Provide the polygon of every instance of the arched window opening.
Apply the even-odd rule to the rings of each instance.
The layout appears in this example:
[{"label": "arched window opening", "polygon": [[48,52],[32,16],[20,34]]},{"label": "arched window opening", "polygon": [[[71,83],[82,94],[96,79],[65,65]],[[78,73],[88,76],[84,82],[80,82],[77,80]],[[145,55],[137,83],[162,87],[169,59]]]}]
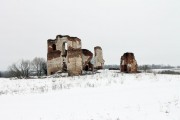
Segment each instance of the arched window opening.
[{"label": "arched window opening", "polygon": [[62,47],[63,51],[62,55],[65,57],[67,56],[67,43],[65,41],[63,44],[63,49]]},{"label": "arched window opening", "polygon": [[54,44],[52,46],[54,52],[56,49],[56,45]]},{"label": "arched window opening", "polygon": [[65,50],[67,50],[67,43],[65,43]]}]

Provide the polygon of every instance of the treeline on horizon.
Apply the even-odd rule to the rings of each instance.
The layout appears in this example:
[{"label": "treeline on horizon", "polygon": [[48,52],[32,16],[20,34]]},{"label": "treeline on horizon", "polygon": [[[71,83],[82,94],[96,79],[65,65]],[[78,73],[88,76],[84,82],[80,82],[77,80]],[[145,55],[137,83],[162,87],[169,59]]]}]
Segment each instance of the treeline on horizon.
[{"label": "treeline on horizon", "polygon": [[[176,75],[180,75],[180,72],[178,71],[173,71],[177,69],[180,70],[180,66],[162,65],[164,64],[160,65],[157,65],[153,64],[151,65],[139,65],[138,68],[138,73],[144,72],[147,73],[152,73],[157,74],[155,73],[162,74],[167,74]],[[105,69],[114,70],[120,70],[120,65],[105,65],[104,67]],[[157,72],[153,71],[155,69],[161,69],[161,70]]]},{"label": "treeline on horizon", "polygon": [[[47,62],[45,58],[42,58],[36,57],[32,60],[23,60],[23,59],[10,65],[6,71],[0,71],[0,77],[7,78],[15,77],[20,78],[31,78],[33,76],[37,76],[39,78],[43,76],[47,76],[47,66],[46,62]],[[151,65],[138,65],[138,71],[148,72],[152,70],[153,69],[171,69],[176,68],[180,69],[180,66],[162,65],[164,64],[158,65],[153,64]],[[120,65],[104,65],[104,69],[115,70],[120,70]],[[162,74],[180,74],[179,72],[175,72],[167,70],[166,71],[162,71]]]}]

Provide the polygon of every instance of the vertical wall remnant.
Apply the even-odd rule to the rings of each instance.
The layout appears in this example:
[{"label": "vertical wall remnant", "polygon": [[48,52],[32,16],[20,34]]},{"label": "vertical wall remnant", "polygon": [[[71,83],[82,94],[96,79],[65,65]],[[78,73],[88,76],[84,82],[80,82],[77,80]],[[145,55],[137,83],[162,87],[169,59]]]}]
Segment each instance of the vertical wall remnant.
[{"label": "vertical wall remnant", "polygon": [[120,64],[120,68],[121,72],[132,73],[136,73],[137,72],[137,68],[138,66],[133,53],[127,53],[129,52],[125,53],[123,54],[125,55],[121,56]]},{"label": "vertical wall remnant", "polygon": [[82,63],[82,50],[80,49],[72,49],[67,51],[69,52],[66,54],[68,54],[67,67],[68,74],[71,76],[76,75],[81,75],[82,73],[83,68]]},{"label": "vertical wall remnant", "polygon": [[50,39],[47,41],[48,47],[47,62],[47,71],[48,75],[53,74],[58,71],[61,67],[61,59],[60,54],[61,56],[61,51],[56,49],[56,42],[53,40]]},{"label": "vertical wall remnant", "polygon": [[97,69],[103,69],[104,63],[105,62],[103,58],[102,48],[100,46],[96,46],[95,48],[94,46],[94,54],[95,52],[94,61],[94,68]]}]

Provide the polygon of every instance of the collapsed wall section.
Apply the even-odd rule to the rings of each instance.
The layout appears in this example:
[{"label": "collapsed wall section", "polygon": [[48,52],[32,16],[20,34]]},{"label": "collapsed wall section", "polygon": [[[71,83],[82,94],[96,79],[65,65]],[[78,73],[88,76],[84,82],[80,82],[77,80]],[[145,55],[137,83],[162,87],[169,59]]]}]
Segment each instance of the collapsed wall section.
[{"label": "collapsed wall section", "polygon": [[93,63],[92,65],[91,61],[93,57],[93,53],[90,51],[86,49],[82,49],[82,53],[83,63],[83,70],[88,71],[93,71]]}]

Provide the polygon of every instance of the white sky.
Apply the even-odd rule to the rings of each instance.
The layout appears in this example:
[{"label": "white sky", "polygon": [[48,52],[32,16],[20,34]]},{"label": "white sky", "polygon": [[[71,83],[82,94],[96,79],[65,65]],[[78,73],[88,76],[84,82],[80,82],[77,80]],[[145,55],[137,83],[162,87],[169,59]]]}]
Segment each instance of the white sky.
[{"label": "white sky", "polygon": [[135,54],[138,64],[161,64],[180,65],[180,0],[0,0],[0,56],[0,70],[4,70],[11,64],[21,59],[32,59],[37,56],[46,58],[47,52],[47,39],[54,38],[59,34],[79,37],[82,41],[82,47],[91,50],[93,53],[93,48],[98,45],[102,47],[105,61],[106,64],[120,64],[120,57],[126,52],[132,52]]}]

